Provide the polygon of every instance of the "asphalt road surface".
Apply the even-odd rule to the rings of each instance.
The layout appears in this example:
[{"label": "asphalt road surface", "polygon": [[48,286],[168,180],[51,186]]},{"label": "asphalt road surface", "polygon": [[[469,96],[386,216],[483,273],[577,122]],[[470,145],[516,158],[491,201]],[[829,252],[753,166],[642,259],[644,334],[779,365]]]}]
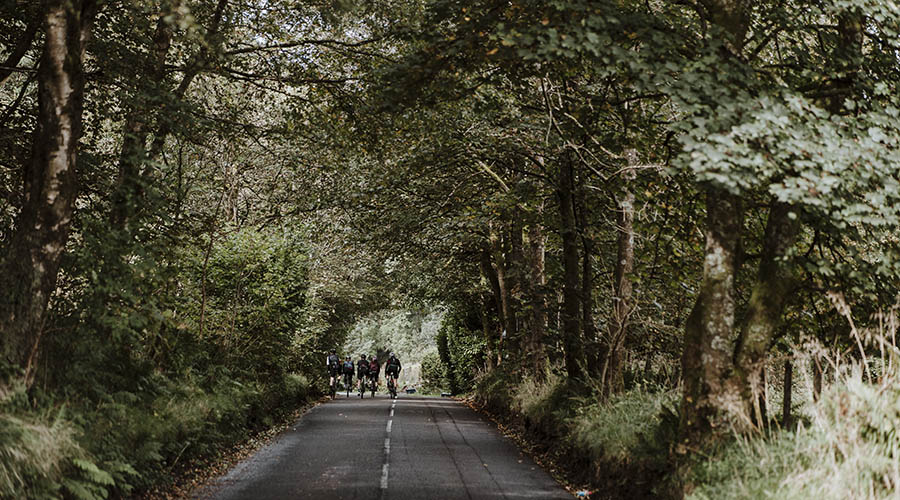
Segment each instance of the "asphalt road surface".
[{"label": "asphalt road surface", "polygon": [[195,498],[223,500],[250,499],[371,499],[388,500],[447,499],[572,499],[571,495],[497,430],[495,426],[467,407],[453,400],[401,395],[396,401],[382,395],[364,399],[339,395],[337,399],[314,408],[273,442],[217,480]]}]

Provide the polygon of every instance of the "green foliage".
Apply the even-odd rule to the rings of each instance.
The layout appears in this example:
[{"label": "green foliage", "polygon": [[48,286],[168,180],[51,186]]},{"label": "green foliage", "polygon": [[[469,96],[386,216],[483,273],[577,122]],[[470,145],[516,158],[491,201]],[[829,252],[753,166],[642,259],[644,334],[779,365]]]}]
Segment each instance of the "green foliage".
[{"label": "green foliage", "polygon": [[447,371],[446,367],[441,361],[440,355],[435,350],[425,356],[422,361],[422,377],[423,391],[428,392],[439,392],[447,387]]},{"label": "green foliage", "polygon": [[[444,318],[437,336],[438,351],[441,361],[445,367],[448,385],[451,393],[458,394],[472,390],[475,386],[476,375],[484,368],[486,342],[481,332],[470,328],[481,326],[474,323],[473,316],[462,309],[452,311]],[[489,393],[482,391],[476,391],[485,394]]]}]

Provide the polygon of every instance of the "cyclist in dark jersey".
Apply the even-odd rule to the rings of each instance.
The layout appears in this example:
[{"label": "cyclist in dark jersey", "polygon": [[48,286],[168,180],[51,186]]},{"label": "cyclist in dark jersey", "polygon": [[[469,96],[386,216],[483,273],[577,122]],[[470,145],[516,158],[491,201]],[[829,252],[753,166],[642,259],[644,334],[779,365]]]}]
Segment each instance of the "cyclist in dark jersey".
[{"label": "cyclist in dark jersey", "polygon": [[386,377],[393,381],[394,387],[396,391],[397,378],[402,367],[400,361],[392,351],[389,358],[385,364],[385,371]]},{"label": "cyclist in dark jersey", "polygon": [[361,354],[361,356],[356,365],[357,369],[357,375],[358,381],[357,381],[360,397],[362,397],[365,390],[365,381],[366,381],[369,369],[369,362],[365,354]]},{"label": "cyclist in dark jersey", "polygon": [[349,394],[350,387],[352,386],[352,381],[354,366],[351,356],[347,355],[342,365],[342,371],[344,379],[344,384]]},{"label": "cyclist in dark jersey", "polygon": [[369,365],[369,379],[374,382],[377,388],[379,380],[380,365],[378,361],[377,356],[373,355],[370,360]]},{"label": "cyclist in dark jersey", "polygon": [[329,387],[334,388],[338,377],[340,373],[341,369],[340,357],[336,354],[336,350],[332,349],[330,353],[326,359],[326,365],[327,371],[330,377],[330,383]]}]

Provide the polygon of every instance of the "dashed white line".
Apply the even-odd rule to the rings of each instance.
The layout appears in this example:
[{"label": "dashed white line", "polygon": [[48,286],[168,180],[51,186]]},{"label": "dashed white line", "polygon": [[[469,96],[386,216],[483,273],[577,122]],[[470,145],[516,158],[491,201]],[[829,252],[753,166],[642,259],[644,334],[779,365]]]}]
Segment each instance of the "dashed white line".
[{"label": "dashed white line", "polygon": [[386,426],[386,431],[387,435],[384,444],[384,463],[382,469],[380,485],[381,490],[386,490],[388,485],[389,470],[390,442],[390,435],[392,428],[392,419],[394,415],[394,406],[397,402],[393,402],[391,408],[390,417]]},{"label": "dashed white line", "polygon": [[382,490],[386,489],[388,484],[389,466],[387,462],[383,464],[381,479],[380,486]]}]

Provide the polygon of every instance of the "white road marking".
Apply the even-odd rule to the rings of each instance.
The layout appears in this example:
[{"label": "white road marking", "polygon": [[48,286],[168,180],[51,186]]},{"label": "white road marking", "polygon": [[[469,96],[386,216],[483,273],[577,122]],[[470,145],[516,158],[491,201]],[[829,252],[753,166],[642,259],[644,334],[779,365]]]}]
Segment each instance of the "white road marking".
[{"label": "white road marking", "polygon": [[386,430],[387,435],[384,444],[384,463],[382,469],[380,485],[381,490],[386,490],[388,485],[389,470],[390,442],[390,435],[392,427],[392,418],[394,415],[394,410],[392,405],[390,417],[387,423]]}]

